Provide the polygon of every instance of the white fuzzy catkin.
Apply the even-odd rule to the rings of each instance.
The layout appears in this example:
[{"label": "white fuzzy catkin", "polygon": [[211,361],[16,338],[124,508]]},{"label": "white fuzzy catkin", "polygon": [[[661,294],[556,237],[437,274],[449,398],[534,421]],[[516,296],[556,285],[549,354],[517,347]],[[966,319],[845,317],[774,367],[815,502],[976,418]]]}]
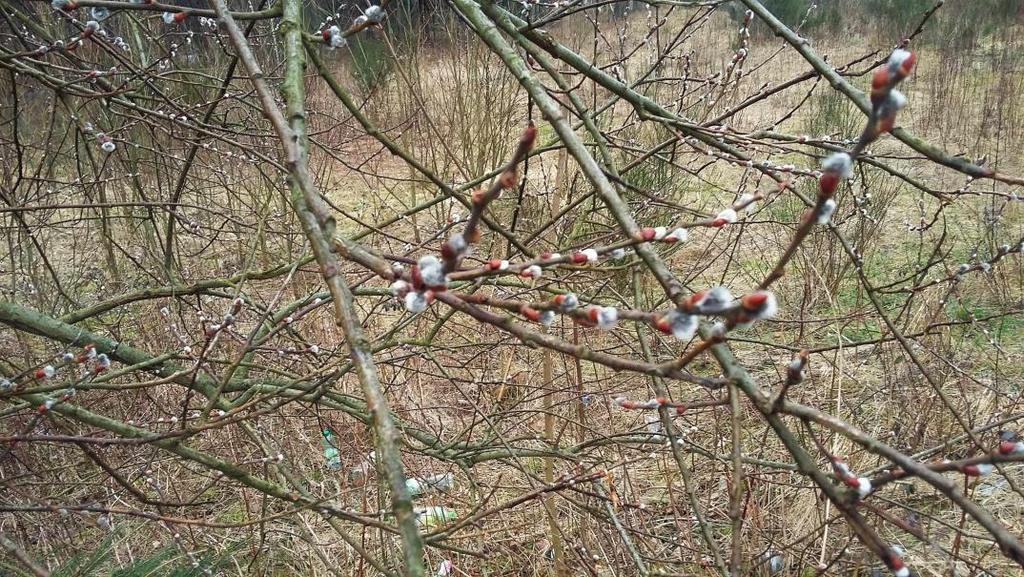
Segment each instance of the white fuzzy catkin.
[{"label": "white fuzzy catkin", "polygon": [[778,308],[777,300],[774,294],[768,291],[759,291],[759,293],[763,293],[766,297],[766,299],[757,312],[753,316],[757,319],[761,319],[772,318],[777,314]]},{"label": "white fuzzy catkin", "polygon": [[715,218],[715,220],[720,220],[730,224],[735,223],[738,219],[738,214],[734,209],[730,208],[726,208],[718,213]]},{"label": "white fuzzy catkin", "polygon": [[871,492],[873,488],[870,480],[865,477],[861,477],[857,479],[857,488],[859,497],[863,499],[868,496]]},{"label": "white fuzzy catkin", "polygon": [[436,287],[446,285],[446,279],[441,261],[435,255],[425,255],[419,259],[417,264],[420,271],[420,276],[425,284],[429,287]]},{"label": "white fuzzy catkin", "polygon": [[833,199],[830,198],[825,201],[815,217],[815,223],[819,225],[824,225],[829,223],[837,207],[837,202]]},{"label": "white fuzzy catkin", "polygon": [[541,325],[545,326],[549,326],[553,325],[556,318],[556,314],[550,310],[544,310],[539,313],[538,321]]},{"label": "white fuzzy catkin", "polygon": [[574,310],[579,306],[579,301],[577,296],[573,293],[567,293],[563,296],[559,305],[562,311],[567,312]]},{"label": "white fuzzy catkin", "polygon": [[891,73],[895,71],[902,66],[905,61],[912,56],[911,52],[901,48],[898,48],[893,51],[888,60],[888,66]]},{"label": "white fuzzy catkin", "polygon": [[538,265],[531,265],[523,271],[522,275],[529,278],[539,278],[542,276],[543,272],[542,268]]},{"label": "white fuzzy catkin", "polygon": [[668,321],[671,332],[676,339],[682,341],[689,341],[695,334],[698,326],[698,322],[695,316],[686,314],[677,310],[671,310],[668,315]]},{"label": "white fuzzy catkin", "polygon": [[378,5],[370,5],[364,13],[368,21],[379,24],[385,19],[386,13],[382,7]]},{"label": "white fuzzy catkin", "polygon": [[596,321],[600,330],[610,330],[616,326],[618,319],[618,310],[614,307],[599,307],[596,316]]},{"label": "white fuzzy catkin", "polygon": [[406,309],[413,314],[417,314],[423,312],[429,304],[425,294],[420,292],[408,292],[404,298],[404,304]]},{"label": "white fuzzy catkin", "polygon": [[849,178],[852,172],[852,159],[849,154],[842,152],[830,154],[822,163],[822,167],[825,171],[838,173],[841,178]]},{"label": "white fuzzy catkin", "polygon": [[688,238],[688,231],[684,228],[676,228],[664,238],[667,241],[678,242],[680,243],[685,242]]}]

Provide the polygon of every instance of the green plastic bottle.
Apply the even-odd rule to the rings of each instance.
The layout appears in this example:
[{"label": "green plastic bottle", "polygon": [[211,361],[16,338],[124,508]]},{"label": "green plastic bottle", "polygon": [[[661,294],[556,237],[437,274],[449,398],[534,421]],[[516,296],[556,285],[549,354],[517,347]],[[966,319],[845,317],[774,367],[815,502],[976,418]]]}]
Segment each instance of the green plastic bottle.
[{"label": "green plastic bottle", "polygon": [[416,517],[417,523],[422,527],[428,528],[442,525],[457,518],[457,513],[455,510],[441,506],[428,506],[424,507],[415,507],[414,510]]},{"label": "green plastic bottle", "polygon": [[322,443],[324,450],[325,463],[328,470],[333,471],[339,471],[342,467],[339,450],[334,445],[333,435],[330,429],[324,429],[322,432]]}]

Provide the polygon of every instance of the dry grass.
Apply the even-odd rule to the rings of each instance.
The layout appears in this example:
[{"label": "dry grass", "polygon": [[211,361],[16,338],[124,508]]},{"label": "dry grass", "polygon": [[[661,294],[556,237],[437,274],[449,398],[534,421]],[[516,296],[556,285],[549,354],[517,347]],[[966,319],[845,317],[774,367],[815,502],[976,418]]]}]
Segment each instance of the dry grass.
[{"label": "dry grass", "polygon": [[[835,243],[823,234],[810,238],[791,273],[779,284],[782,318],[733,342],[735,354],[765,386],[779,382],[790,353],[784,347],[839,345],[815,357],[807,382],[790,397],[835,415],[911,454],[963,432],[895,343],[847,346],[887,334]],[[391,407],[403,421],[451,442],[487,439],[491,444],[543,450],[545,388],[538,374],[543,354],[466,318],[447,319],[436,308],[389,334],[407,316],[383,309],[384,296],[360,300],[370,334],[403,344],[378,354]],[[437,174],[459,185],[500,164],[525,118],[525,96],[498,61],[473,42],[456,50],[428,45],[395,47],[394,69],[366,99],[366,114]],[[1008,73],[1022,52],[1017,34],[1008,34],[968,56],[923,47],[918,71],[906,86],[910,104],[901,118],[903,125],[951,151],[985,154],[1002,173],[1024,173],[1023,75]],[[260,575],[373,574],[318,516],[306,513],[261,527],[243,525],[265,506],[256,494],[215,489],[221,481],[154,453],[142,463],[136,451],[114,449],[106,454],[119,470],[151,471],[156,485],[186,494],[208,482],[206,519],[241,525],[226,531],[188,530],[190,546],[200,548],[238,539],[260,555]],[[329,198],[352,216],[340,228],[352,233],[437,194],[353,125],[321,83],[311,83],[314,168]],[[612,444],[587,456],[615,473],[605,488],[619,498],[618,513],[654,556],[674,561],[656,568],[672,574],[704,574],[701,544],[674,464],[661,443],[632,446]],[[942,329],[918,341],[921,356],[960,415],[974,427],[1019,410],[1023,357],[1021,320],[1012,318]],[[787,548],[785,575],[799,576],[848,545],[849,533],[840,523],[818,530],[836,516],[800,474],[756,466],[747,485],[745,552],[751,560],[770,549]],[[258,419],[259,430],[307,481],[307,489],[369,516],[388,507],[378,475],[361,485],[322,469],[319,432],[325,426],[336,431],[345,470],[361,467],[374,445],[367,428],[343,411],[296,403]],[[788,241],[799,212],[791,199],[776,195],[753,215],[755,233],[701,230],[667,261],[693,288],[726,283],[738,295],[756,284]],[[843,230],[856,237],[876,286],[898,279],[940,231],[911,236],[903,223],[937,207],[931,198],[873,172],[851,194],[874,198],[860,214],[849,197],[841,198]],[[559,357],[551,387],[561,447],[647,430],[642,417],[608,406],[613,396],[650,397],[646,378]],[[446,544],[479,552],[477,557],[434,549],[428,553],[432,567],[447,555],[465,575],[549,575],[555,570],[542,556],[548,536],[543,504],[536,498],[502,512],[447,539]],[[454,507],[462,516],[513,498],[540,485],[544,462],[536,455],[473,464],[474,487],[455,465],[409,452],[406,467],[413,475],[453,471],[459,486],[447,495],[427,495],[421,504]],[[770,128],[794,134],[854,136],[835,129],[863,122],[849,105],[832,100],[827,84],[809,82],[746,109],[728,122],[737,133]],[[729,424],[720,411],[689,412],[677,421],[686,434],[696,493],[718,541],[728,546]],[[1024,300],[1021,264],[1015,260],[991,275],[973,275],[946,294],[888,304],[908,332],[956,316],[1008,310]],[[554,501],[566,546],[597,556],[590,567],[596,576],[626,575],[623,554],[605,525],[595,521],[586,494],[569,494]],[[998,207],[1004,214],[998,225],[983,226],[981,217],[1001,201],[979,194],[948,209],[944,224],[955,263],[969,258],[969,248],[1014,236],[1024,225],[1019,206]],[[739,167],[715,168],[696,177],[653,180],[662,199],[706,213],[735,199],[737,192],[765,186]],[[908,504],[933,542],[948,548],[958,526],[965,535],[982,532],[917,481],[887,487],[877,499],[892,500],[891,514],[904,519]],[[689,101],[683,107],[699,121],[729,109],[748,88],[781,81],[808,70],[805,62],[775,39],[754,39],[740,92],[724,95],[712,109]],[[190,277],[218,276],[302,253],[301,239],[290,237],[262,252],[247,238],[188,268]],[[436,247],[451,210],[437,207],[369,238],[368,244],[388,255],[415,253],[413,241]],[[693,78],[721,72],[735,26],[719,13],[686,44]],[[64,524],[31,529],[39,557],[55,562],[89,548],[101,532],[78,517]],[[532,161],[516,232],[529,233],[545,222],[556,173],[555,153]],[[149,423],[175,416],[180,390],[162,390],[105,399],[93,409]],[[152,351],[178,349],[177,339],[149,304],[130,307],[121,330]],[[971,482],[965,489],[1019,535],[1023,529],[1021,500],[1004,482]],[[606,233],[612,221],[601,208],[587,200],[555,228],[564,245],[581,245]],[[786,464],[792,460],[752,407],[745,407],[741,419],[745,457]],[[326,314],[315,314],[267,345],[278,350],[318,343],[326,350],[340,349],[341,336]],[[169,531],[124,517],[114,546],[118,562],[143,555],[150,540],[165,547]],[[880,534],[903,547],[920,575],[948,575],[948,556],[879,522]],[[964,185],[963,176],[909,159],[898,143],[884,142],[875,149],[938,189],[954,190]],[[631,301],[634,280],[625,273],[598,277],[582,271],[568,281],[581,292]],[[601,350],[638,355],[631,327],[605,336],[563,325],[553,333]],[[258,462],[261,448],[237,431],[206,435],[197,444],[239,462]],[[268,300],[283,290],[285,303],[320,290],[316,272],[305,269],[288,282],[253,282],[246,289]],[[83,500],[103,490],[103,478],[69,460],[46,475],[78,486],[65,498]],[[635,126],[629,109],[621,103],[601,118],[626,143],[632,138],[642,150],[666,134]],[[822,36],[813,45],[835,63],[890,46],[861,38]],[[886,464],[846,441],[820,433],[823,443],[858,471]],[[391,534],[365,529],[351,536],[389,563],[396,562],[398,542]],[[282,354],[274,369],[284,376],[326,370],[338,364]],[[569,46],[587,49],[593,31],[585,20],[577,17],[553,30]],[[969,557],[985,559],[997,576],[1015,571],[980,539],[968,539]],[[841,574],[865,575],[874,562],[854,543]],[[262,214],[281,230],[296,226],[278,198]],[[604,23],[628,28],[625,46],[645,32],[645,15],[633,14],[629,20]],[[0,350],[46,349],[32,338],[3,334]],[[672,384],[673,397],[698,401],[714,397],[697,386]],[[337,393],[360,396],[357,378],[350,374],[331,385]],[[667,361],[679,353],[675,344],[651,339],[656,358]],[[627,78],[645,72],[652,62],[642,55],[629,60]],[[665,218],[666,210],[632,199],[642,217]],[[653,86],[648,95],[666,103],[677,98],[666,84]],[[649,278],[640,278],[642,298],[653,302],[659,292]],[[810,156],[785,151],[779,160],[813,167]],[[583,180],[570,177],[570,199],[590,192]],[[580,92],[586,102],[602,102],[609,94],[587,87]],[[495,219],[510,224],[512,201],[495,208]],[[717,371],[708,359],[698,359],[692,370],[706,375]],[[492,253],[504,253],[505,243],[488,233]],[[683,73],[679,60],[659,71],[665,76]],[[1007,476],[1022,483],[1021,466],[1005,466]],[[999,333],[999,348],[991,347],[981,329]],[[199,323],[193,311],[183,311],[182,327]],[[429,348],[417,341],[440,326]],[[660,33],[670,38],[680,17]],[[241,333],[256,327],[251,319],[240,324]],[[53,246],[70,243],[67,237],[52,237]],[[241,349],[226,343],[225,359]],[[175,486],[178,478],[188,478],[195,486]],[[86,300],[104,295],[100,285]],[[561,460],[555,476],[569,469]]]}]

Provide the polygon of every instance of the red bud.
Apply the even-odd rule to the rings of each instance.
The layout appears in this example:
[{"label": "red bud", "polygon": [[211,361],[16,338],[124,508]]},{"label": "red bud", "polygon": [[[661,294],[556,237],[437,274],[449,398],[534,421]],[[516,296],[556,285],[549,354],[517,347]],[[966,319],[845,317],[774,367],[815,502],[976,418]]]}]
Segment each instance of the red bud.
[{"label": "red bud", "polygon": [[527,305],[520,306],[520,313],[529,320],[534,322],[538,322],[540,317],[540,312],[537,310]]},{"label": "red bud", "polygon": [[501,187],[507,189],[514,187],[518,178],[517,172],[514,168],[503,171],[499,177],[498,181]]},{"label": "red bud", "polygon": [[889,74],[886,67],[882,67],[875,70],[872,77],[872,90],[874,91],[886,87],[889,83]]},{"label": "red bud", "polygon": [[697,307],[697,305],[705,296],[707,292],[706,290],[702,290],[695,293],[691,295],[684,300],[683,305],[684,309],[688,310],[692,310]]},{"label": "red bud", "polygon": [[912,70],[916,62],[916,53],[910,51],[910,55],[904,60],[899,68],[899,73],[904,77],[908,75]]},{"label": "red bud", "polygon": [[757,311],[768,299],[768,294],[764,292],[756,292],[743,296],[741,299],[741,304],[745,309]]},{"label": "red bud", "polygon": [[671,327],[666,315],[652,318],[651,323],[654,328],[663,333],[667,334],[671,332]]},{"label": "red bud", "polygon": [[879,119],[877,129],[879,133],[883,133],[890,132],[894,126],[895,122],[895,115],[890,115]]},{"label": "red bud", "polygon": [[591,327],[596,326],[596,322],[591,320],[587,317],[583,317],[573,316],[572,318],[575,323],[585,327]]},{"label": "red bud", "polygon": [[532,148],[535,142],[537,134],[537,127],[531,122],[524,131],[520,139],[519,145],[521,150],[524,148],[526,153]]},{"label": "red bud", "polygon": [[834,193],[840,181],[840,176],[837,172],[831,171],[826,171],[819,179],[819,186],[822,196],[831,197]]},{"label": "red bud", "polygon": [[905,568],[905,564],[903,560],[898,554],[892,553],[889,557],[889,562],[890,568],[894,571],[898,571]]}]

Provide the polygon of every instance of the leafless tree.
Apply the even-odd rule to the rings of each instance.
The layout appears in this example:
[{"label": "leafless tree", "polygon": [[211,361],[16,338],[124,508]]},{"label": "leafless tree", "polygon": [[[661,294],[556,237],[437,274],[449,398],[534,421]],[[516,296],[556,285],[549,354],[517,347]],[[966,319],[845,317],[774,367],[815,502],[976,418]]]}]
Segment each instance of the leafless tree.
[{"label": "leafless tree", "polygon": [[[929,97],[914,85],[915,41],[943,2],[923,13],[906,37],[838,64],[757,0],[502,3],[456,0],[415,15],[407,6],[330,6],[296,0],[177,2],[102,0],[0,1],[4,253],[0,382],[0,542],[14,571],[46,576],[77,554],[105,550],[86,571],[145,558],[153,545],[209,574],[564,575],[866,575],[883,567],[895,575],[1010,575],[1024,565],[1022,529],[1019,346],[1022,287],[1019,177],[945,148],[899,126],[897,113]],[[860,111],[857,132],[802,135],[789,129],[822,92]],[[985,309],[970,306],[972,290],[997,294]],[[777,38],[752,43],[754,25]]]}]

